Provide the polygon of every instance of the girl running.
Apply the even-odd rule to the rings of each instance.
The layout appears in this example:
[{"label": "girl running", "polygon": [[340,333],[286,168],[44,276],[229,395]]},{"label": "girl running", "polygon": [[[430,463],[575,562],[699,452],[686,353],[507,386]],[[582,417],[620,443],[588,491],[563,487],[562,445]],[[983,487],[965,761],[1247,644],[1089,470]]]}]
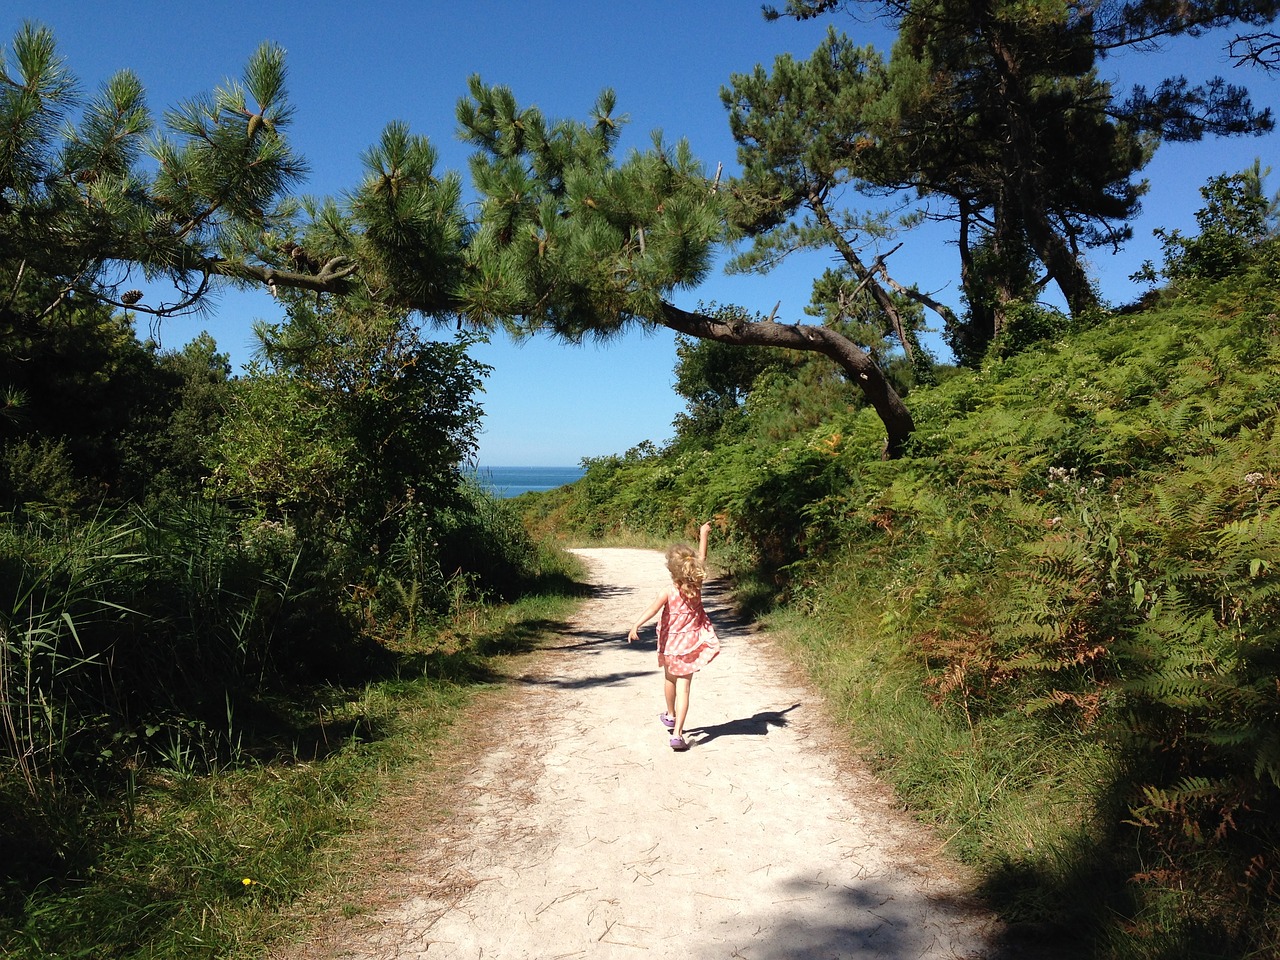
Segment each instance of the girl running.
[{"label": "girl running", "polygon": [[706,575],[705,562],[711,522],[700,525],[698,552],[686,544],[676,544],[666,551],[666,563],[673,585],[662,591],[629,632],[627,642],[638,641],[638,630],[659,613],[657,650],[659,665],[663,668],[666,710],[658,719],[670,732],[670,747],[678,752],[690,747],[684,737],[684,726],[689,704],[692,675],[715,658],[720,651],[719,639],[702,605],[702,585]]}]

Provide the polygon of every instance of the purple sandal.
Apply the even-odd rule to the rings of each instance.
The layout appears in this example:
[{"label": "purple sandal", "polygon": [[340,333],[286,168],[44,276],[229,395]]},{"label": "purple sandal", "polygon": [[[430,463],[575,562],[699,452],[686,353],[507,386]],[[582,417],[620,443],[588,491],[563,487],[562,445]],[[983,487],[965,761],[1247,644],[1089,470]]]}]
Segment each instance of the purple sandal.
[{"label": "purple sandal", "polygon": [[675,721],[670,715],[664,712],[665,713],[659,714],[659,721],[669,730],[673,730],[675,726]]},{"label": "purple sandal", "polygon": [[673,751],[681,752],[689,750],[689,743],[679,736],[674,736],[670,738],[669,743]]}]

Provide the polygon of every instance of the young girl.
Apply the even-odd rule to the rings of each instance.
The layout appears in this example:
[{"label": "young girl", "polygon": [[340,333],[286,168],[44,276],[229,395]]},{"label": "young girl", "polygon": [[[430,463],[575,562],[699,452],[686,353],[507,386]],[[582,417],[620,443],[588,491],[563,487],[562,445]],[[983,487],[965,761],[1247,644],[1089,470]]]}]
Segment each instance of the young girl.
[{"label": "young girl", "polygon": [[662,592],[628,633],[628,642],[637,641],[639,629],[656,615],[662,613],[658,625],[658,661],[664,672],[665,713],[660,715],[660,721],[671,732],[670,745],[673,750],[684,751],[690,747],[683,734],[689,702],[692,674],[718,656],[720,649],[718,637],[704,610],[701,597],[708,538],[711,525],[708,521],[700,527],[698,553],[684,543],[673,546],[666,551],[666,563],[673,585]]}]

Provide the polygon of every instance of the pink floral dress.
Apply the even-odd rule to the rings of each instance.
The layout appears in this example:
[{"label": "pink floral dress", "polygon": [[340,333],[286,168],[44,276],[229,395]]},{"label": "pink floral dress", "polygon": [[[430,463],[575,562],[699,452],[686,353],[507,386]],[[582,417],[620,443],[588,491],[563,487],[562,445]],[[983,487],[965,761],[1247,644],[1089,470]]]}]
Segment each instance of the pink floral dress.
[{"label": "pink floral dress", "polygon": [[690,676],[713,660],[720,651],[720,641],[702,605],[700,596],[689,600],[673,585],[667,592],[665,603],[661,610],[657,631],[658,663],[673,676]]}]

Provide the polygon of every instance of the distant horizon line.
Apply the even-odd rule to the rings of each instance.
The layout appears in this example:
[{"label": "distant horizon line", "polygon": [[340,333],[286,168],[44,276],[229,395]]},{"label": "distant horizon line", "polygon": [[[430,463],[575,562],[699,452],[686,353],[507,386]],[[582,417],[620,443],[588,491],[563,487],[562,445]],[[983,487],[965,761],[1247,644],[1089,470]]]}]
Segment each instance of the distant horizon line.
[{"label": "distant horizon line", "polygon": [[474,469],[478,470],[487,469],[523,469],[527,470],[542,469],[567,470],[584,470],[579,464],[477,464]]}]

